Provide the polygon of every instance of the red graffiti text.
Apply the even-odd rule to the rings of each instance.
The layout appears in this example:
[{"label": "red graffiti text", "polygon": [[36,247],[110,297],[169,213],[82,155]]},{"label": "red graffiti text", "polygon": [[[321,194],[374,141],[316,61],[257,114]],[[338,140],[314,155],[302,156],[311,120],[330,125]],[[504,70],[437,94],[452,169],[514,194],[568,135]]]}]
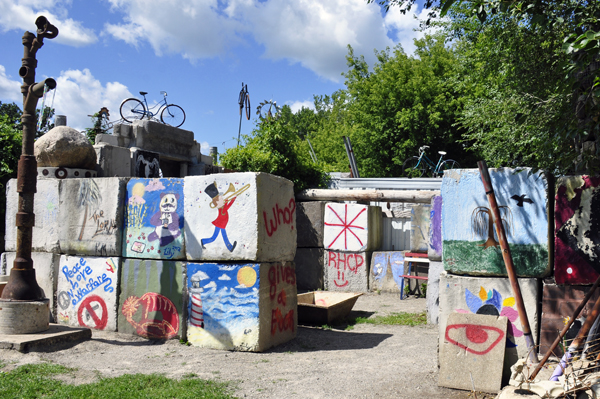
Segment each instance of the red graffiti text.
[{"label": "red graffiti text", "polygon": [[295,284],[296,282],[295,270],[292,266],[279,264],[271,266],[269,270],[268,276],[270,285],[270,298],[271,300],[275,299],[277,292],[277,286],[280,282],[284,282],[288,284]]},{"label": "red graffiti text", "polygon": [[289,330],[294,331],[294,310],[292,309],[284,316],[279,308],[272,310],[272,317],[271,334],[274,335],[277,331],[281,332]]},{"label": "red graffiti text", "polygon": [[357,274],[359,268],[366,263],[362,254],[357,254],[338,252],[328,252],[328,267],[333,267],[337,269],[337,278],[334,278],[334,284],[338,287],[343,287],[349,284],[349,282],[346,277],[347,275],[346,271],[350,274]]},{"label": "red graffiti text", "polygon": [[276,230],[283,224],[291,225],[291,229],[293,229],[293,216],[296,208],[296,204],[294,198],[291,198],[287,207],[280,208],[277,203],[272,209],[273,219],[268,219],[266,211],[263,211],[263,216],[265,224],[265,228],[268,236],[271,237]]}]

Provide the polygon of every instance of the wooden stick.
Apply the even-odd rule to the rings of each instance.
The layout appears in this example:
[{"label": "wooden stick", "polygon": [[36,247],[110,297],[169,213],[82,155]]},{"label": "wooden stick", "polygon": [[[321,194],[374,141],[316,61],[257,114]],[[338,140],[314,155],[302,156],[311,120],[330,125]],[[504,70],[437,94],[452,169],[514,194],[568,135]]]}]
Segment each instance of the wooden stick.
[{"label": "wooden stick", "polygon": [[296,201],[314,201],[318,200],[327,201],[362,201],[385,202],[430,203],[433,196],[440,195],[440,191],[434,190],[429,191],[423,190],[340,190],[318,189],[307,189],[296,194]]}]

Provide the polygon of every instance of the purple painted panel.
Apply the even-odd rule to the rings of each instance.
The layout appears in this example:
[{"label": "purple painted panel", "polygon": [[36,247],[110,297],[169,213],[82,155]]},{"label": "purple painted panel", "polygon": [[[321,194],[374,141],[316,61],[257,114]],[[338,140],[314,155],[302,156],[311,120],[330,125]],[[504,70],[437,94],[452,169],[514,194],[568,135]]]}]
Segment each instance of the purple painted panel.
[{"label": "purple painted panel", "polygon": [[436,261],[440,261],[442,256],[442,240],[441,233],[442,211],[442,196],[436,196],[432,198],[430,218],[429,243],[428,255],[429,259]]}]

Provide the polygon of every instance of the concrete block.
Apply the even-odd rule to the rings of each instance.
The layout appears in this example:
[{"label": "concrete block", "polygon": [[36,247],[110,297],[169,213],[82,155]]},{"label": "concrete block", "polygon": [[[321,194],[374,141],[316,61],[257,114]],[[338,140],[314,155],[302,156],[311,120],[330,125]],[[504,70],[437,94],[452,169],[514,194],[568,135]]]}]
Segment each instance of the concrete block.
[{"label": "concrete block", "polygon": [[[490,220],[491,213],[479,171],[475,169],[459,169],[445,172],[442,182],[442,219],[443,259],[445,270],[451,273],[488,276],[507,276],[505,266],[493,224]],[[490,175],[515,267],[516,274],[521,277],[547,277],[552,271],[549,261],[548,211],[547,179],[542,172],[531,173],[531,169],[519,169],[501,168],[488,170]]]},{"label": "concrete block", "polygon": [[413,252],[428,252],[429,246],[429,235],[431,211],[431,205],[427,204],[416,204],[411,209],[411,241],[410,250]]},{"label": "concrete block", "polygon": [[58,276],[57,299],[57,317],[58,323],[76,327],[85,327],[99,330],[112,331],[117,331],[117,311],[120,267],[121,259],[117,257],[84,257],[63,255],[60,259],[60,271]]},{"label": "concrete block", "polygon": [[118,318],[118,331],[151,339],[162,339],[181,338],[185,337],[184,293],[185,275],[185,263],[176,261],[125,259],[122,263]]},{"label": "concrete block", "polygon": [[215,175],[186,177],[184,190],[185,198],[185,227],[186,255],[188,260],[239,261],[269,262],[278,261],[294,261],[297,237],[296,220],[296,206],[293,190],[293,183],[287,179],[264,173],[228,173]]},{"label": "concrete block", "polygon": [[389,252],[373,252],[371,260],[371,266],[369,276],[369,286],[371,291],[378,291],[396,293],[400,293],[401,286],[403,278],[399,276],[404,275],[404,256],[403,252],[397,251],[391,251]]},{"label": "concrete block", "polygon": [[116,136],[111,134],[98,134],[96,136],[94,145],[105,144],[112,146],[119,146],[119,140],[120,136]]},{"label": "concrete block", "polygon": [[129,149],[105,143],[100,143],[93,146],[97,156],[97,169],[99,177],[127,177],[131,176],[131,166],[130,153]]},{"label": "concrete block", "polygon": [[123,257],[132,258],[163,259],[185,259],[184,235],[184,207],[183,190],[184,180],[175,178],[165,179],[153,179],[133,178],[127,183],[125,221],[125,228],[123,232]]},{"label": "concrete block", "polygon": [[241,264],[187,263],[188,313],[187,338],[190,343],[195,346],[219,349],[260,352],[290,340],[296,336],[297,326],[297,296],[294,263],[290,262],[275,263]]},{"label": "concrete block", "polygon": [[507,326],[507,318],[502,316],[452,313],[448,315],[448,321],[439,351],[439,360],[440,368],[438,385],[451,388],[497,393],[502,388],[502,379]]},{"label": "concrete block", "polygon": [[559,177],[556,184],[555,223],[554,271],[556,284],[592,284],[597,278],[600,271],[600,177],[580,176]]},{"label": "concrete block", "polygon": [[[444,272],[440,274],[439,315],[439,326],[440,348],[443,344],[444,336],[448,322],[448,316],[452,313],[467,313],[484,314],[496,316],[505,316],[509,319],[505,358],[505,373],[510,373],[509,369],[519,358],[527,356],[527,346],[523,335],[522,328],[511,285],[507,278],[473,277],[452,275]],[[540,287],[539,280],[534,278],[519,278],[518,280],[534,341],[536,339],[539,323],[539,315],[538,304],[540,296]]]},{"label": "concrete block", "polygon": [[160,157],[159,153],[144,150],[135,147],[130,149],[131,165],[131,176],[141,178],[160,178],[161,171],[160,170]]},{"label": "concrete block", "polygon": [[431,203],[430,220],[429,237],[428,258],[432,261],[442,261],[442,196],[433,196]]},{"label": "concrete block", "polygon": [[324,278],[325,286],[325,290],[332,291],[355,292],[368,292],[369,288],[369,261],[372,253],[364,252],[346,252],[325,250],[325,274]]},{"label": "concrete block", "polygon": [[[59,271],[60,255],[58,254],[42,252],[32,252],[31,256],[36,274],[36,281],[44,293],[45,297],[49,299],[49,307],[51,315],[50,322],[55,322],[57,313],[56,298],[57,283]],[[16,252],[7,252],[2,254],[1,264],[2,262],[2,274],[9,275],[16,257]]]},{"label": "concrete block", "polygon": [[191,151],[194,147],[194,132],[174,127],[162,123],[150,120],[135,120],[132,125],[135,147],[143,148],[144,150],[158,153],[163,157],[179,161],[188,161],[191,156]]},{"label": "concrete block", "polygon": [[439,316],[439,303],[440,281],[440,275],[443,271],[443,263],[439,261],[430,261],[429,265],[426,296],[427,308],[427,324],[438,324]]},{"label": "concrete block", "polygon": [[310,201],[297,203],[297,211],[296,220],[298,228],[297,243],[297,248],[312,248],[323,247],[323,240],[324,220],[325,206],[327,202],[323,201]]},{"label": "concrete block", "polygon": [[296,255],[294,261],[296,268],[296,273],[297,287],[299,291],[307,291],[324,290],[324,248],[297,248]]},{"label": "concrete block", "polygon": [[123,217],[123,208],[127,178],[111,178],[70,179],[64,180],[60,185],[59,226],[59,245],[62,253],[83,256],[119,256],[121,252]]},{"label": "concrete block", "polygon": [[[60,253],[59,240],[59,192],[61,181],[56,179],[48,179],[44,180],[38,179],[37,184],[37,191],[34,198],[35,225],[32,230],[32,250],[36,252],[47,252]],[[11,179],[7,185],[6,197],[7,201],[6,206],[6,222],[5,243],[7,251],[16,251],[16,237],[17,231],[15,218],[18,211],[18,204],[17,179]]]},{"label": "concrete block", "polygon": [[382,214],[381,207],[356,204],[334,203],[327,203],[324,218],[324,245],[326,249],[334,251],[364,252],[377,250],[381,247],[382,239]]}]

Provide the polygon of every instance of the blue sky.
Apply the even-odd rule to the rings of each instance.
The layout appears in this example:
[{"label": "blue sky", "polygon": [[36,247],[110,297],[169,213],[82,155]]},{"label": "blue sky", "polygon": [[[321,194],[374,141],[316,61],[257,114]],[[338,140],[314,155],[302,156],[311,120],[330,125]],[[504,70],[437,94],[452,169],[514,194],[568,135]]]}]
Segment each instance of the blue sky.
[{"label": "blue sky", "polygon": [[45,41],[37,56],[36,81],[52,76],[58,84],[53,105],[57,114],[67,115],[69,126],[81,130],[92,125],[89,116],[104,106],[109,108],[112,122],[119,119],[119,106],[122,100],[146,90],[148,102],[161,100],[160,90],[167,91],[169,102],[180,105],[186,112],[187,118],[182,128],[193,131],[205,155],[209,146],[217,146],[220,152],[237,144],[239,109],[237,101],[242,82],[248,85],[252,106],[251,120],[242,120],[242,134],[249,134],[256,122],[256,105],[265,100],[275,100],[278,105],[288,104],[296,111],[303,106],[312,107],[313,95],[326,95],[344,87],[341,73],[347,70],[345,57],[348,43],[373,66],[374,52],[400,43],[409,55],[414,50],[413,39],[423,35],[412,30],[418,26],[415,13],[426,15],[419,7],[404,15],[395,8],[385,15],[377,4],[367,4],[365,0],[12,0],[0,0],[0,101],[22,103],[18,72],[23,54],[22,35],[27,30],[35,32],[35,19],[42,14],[61,31],[57,38]]}]

